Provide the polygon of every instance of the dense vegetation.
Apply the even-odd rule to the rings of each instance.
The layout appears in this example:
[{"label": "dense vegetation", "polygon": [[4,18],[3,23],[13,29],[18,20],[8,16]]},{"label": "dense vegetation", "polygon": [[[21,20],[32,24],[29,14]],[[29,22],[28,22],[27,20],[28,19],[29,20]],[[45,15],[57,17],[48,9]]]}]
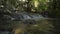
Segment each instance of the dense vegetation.
[{"label": "dense vegetation", "polygon": [[[27,33],[30,33],[30,34],[58,34],[60,32],[59,30],[60,30],[60,29],[59,29],[60,27],[59,27],[60,26],[60,19],[59,18],[60,18],[60,0],[0,0],[0,29],[4,29],[5,28],[6,29],[7,28],[7,29],[13,29],[13,32],[15,32],[16,34],[17,34],[18,30],[19,30],[20,33],[20,29],[22,30],[22,32],[25,32],[25,33],[27,32]],[[34,20],[32,19],[31,20],[26,20],[26,22],[23,20],[22,21],[18,21],[19,17],[18,17],[18,14],[23,13],[23,12],[29,13],[29,14],[40,14],[40,15],[43,15],[44,17],[51,18],[51,19],[42,19],[37,21],[37,22],[36,19]],[[11,19],[12,17],[16,17],[17,19],[13,21],[13,19]],[[15,31],[17,31],[16,33]],[[19,28],[21,28],[19,29]],[[24,22],[25,22],[25,23]],[[35,23],[36,22],[36,23]],[[29,24],[28,24],[29,23]],[[33,23],[34,23],[34,24]],[[17,29],[17,30],[16,30]],[[9,30],[10,31],[10,30]]]}]

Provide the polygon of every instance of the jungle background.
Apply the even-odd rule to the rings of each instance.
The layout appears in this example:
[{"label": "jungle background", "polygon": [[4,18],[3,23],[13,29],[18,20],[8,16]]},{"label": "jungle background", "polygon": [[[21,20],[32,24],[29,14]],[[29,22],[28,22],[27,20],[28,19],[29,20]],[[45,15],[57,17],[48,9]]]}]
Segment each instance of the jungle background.
[{"label": "jungle background", "polygon": [[[13,34],[60,34],[60,0],[0,0],[0,31],[2,31],[3,32],[3,31],[9,31],[9,32],[12,32],[10,34],[13,33]],[[37,18],[37,19],[26,19],[25,21],[24,18],[17,16],[22,14],[24,16],[27,16],[23,14],[26,14],[30,16],[30,15],[33,15],[33,16],[38,14],[38,15],[42,15],[43,18],[41,19],[41,18]],[[4,32],[3,34],[5,34]],[[35,18],[33,17],[33,18]],[[2,34],[2,33],[0,32]],[[34,14],[34,15],[33,14]],[[38,16],[37,16],[38,17]],[[27,17],[28,18],[28,17]]]}]

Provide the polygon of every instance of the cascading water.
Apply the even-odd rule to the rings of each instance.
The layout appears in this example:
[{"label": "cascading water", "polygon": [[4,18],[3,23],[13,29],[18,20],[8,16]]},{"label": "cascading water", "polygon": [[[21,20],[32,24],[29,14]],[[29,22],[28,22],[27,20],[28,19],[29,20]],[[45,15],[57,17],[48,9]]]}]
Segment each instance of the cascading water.
[{"label": "cascading water", "polygon": [[42,15],[38,14],[32,14],[24,13],[20,13],[22,14],[17,14],[17,16],[14,16],[10,19],[13,20],[23,20],[34,19],[44,18]]},{"label": "cascading water", "polygon": [[[13,20],[20,21],[32,19],[37,20],[41,18],[45,18],[43,16],[39,14],[35,14],[25,13],[18,13],[16,14],[12,14],[12,16],[10,15],[4,15],[4,19],[5,17],[7,21],[8,20],[15,21]],[[12,34],[10,32],[6,31],[2,32],[4,31],[1,31],[0,34]]]}]

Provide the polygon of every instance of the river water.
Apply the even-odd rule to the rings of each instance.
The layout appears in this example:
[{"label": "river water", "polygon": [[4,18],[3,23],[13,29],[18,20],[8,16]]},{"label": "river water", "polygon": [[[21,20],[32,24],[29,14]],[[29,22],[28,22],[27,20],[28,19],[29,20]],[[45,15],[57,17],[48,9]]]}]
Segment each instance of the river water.
[{"label": "river water", "polygon": [[[15,21],[13,20],[17,21],[21,21],[30,19],[34,19],[35,20],[41,18],[45,18],[43,16],[39,14],[34,14],[36,13],[32,14],[34,13],[15,13],[17,14],[5,15],[4,14],[4,18],[8,19],[6,20],[10,20]],[[11,32],[7,31],[0,31],[0,34],[11,34]]]}]

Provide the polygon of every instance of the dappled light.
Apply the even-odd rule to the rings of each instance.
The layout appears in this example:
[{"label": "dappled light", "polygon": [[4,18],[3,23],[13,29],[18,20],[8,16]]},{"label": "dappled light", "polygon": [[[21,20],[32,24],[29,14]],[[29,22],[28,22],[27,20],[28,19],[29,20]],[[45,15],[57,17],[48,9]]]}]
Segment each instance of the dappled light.
[{"label": "dappled light", "polygon": [[59,28],[60,24],[60,1],[58,0],[0,0],[0,34],[60,34],[60,26]]},{"label": "dappled light", "polygon": [[35,8],[36,7],[37,7],[39,3],[38,1],[34,1]]}]

